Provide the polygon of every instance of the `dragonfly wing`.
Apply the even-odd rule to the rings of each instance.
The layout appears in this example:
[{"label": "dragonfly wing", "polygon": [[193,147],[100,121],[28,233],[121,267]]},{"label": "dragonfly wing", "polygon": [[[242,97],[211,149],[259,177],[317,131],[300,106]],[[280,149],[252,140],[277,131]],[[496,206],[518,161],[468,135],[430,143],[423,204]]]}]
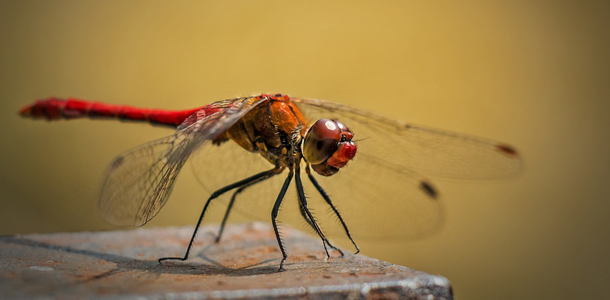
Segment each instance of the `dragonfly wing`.
[{"label": "dragonfly wing", "polygon": [[190,117],[181,125],[176,133],[172,135],[135,148],[118,156],[108,167],[98,204],[99,209],[103,217],[108,221],[117,225],[132,225],[139,226],[143,225],[153,218],[166,203],[178,173],[191,153],[219,135],[232,125],[245,114],[266,99],[258,97],[250,97],[218,102],[212,105],[214,109],[201,110]]},{"label": "dragonfly wing", "polygon": [[[403,123],[367,112],[338,104],[315,100],[292,99],[311,122],[321,118],[332,118],[343,122],[353,133],[358,149],[356,157],[336,174],[329,177],[315,176],[329,195],[355,237],[368,239],[409,238],[426,235],[440,228],[443,218],[439,194],[427,176],[466,179],[488,179],[505,177],[519,172],[521,164],[518,154],[511,147],[492,141],[466,135]],[[318,209],[318,218],[327,222],[320,225],[331,234],[344,233],[338,222],[333,222],[334,214],[323,206],[329,207],[318,194],[313,185],[305,185],[311,201]]]},{"label": "dragonfly wing", "polygon": [[116,225],[124,225],[141,226],[154,217],[166,202],[172,188],[175,179],[181,167],[183,162],[179,161],[169,163],[168,158],[184,151],[185,135],[180,133],[175,134],[143,145],[122,154],[115,158],[108,168],[98,203],[99,209],[104,219]]},{"label": "dragonfly wing", "polygon": [[[218,145],[212,145],[200,148],[192,154],[191,159],[192,167],[198,181],[210,194],[224,187],[261,172],[271,170],[275,166],[265,159],[257,152],[249,152],[245,150],[236,143],[229,141]],[[238,195],[233,209],[237,214],[233,213],[231,219],[235,220],[236,217],[247,220],[270,221],[271,209],[286,175],[283,173],[251,186]],[[219,202],[228,204],[234,191],[230,191],[218,197],[217,201],[212,202],[212,206]]]},{"label": "dragonfly wing", "polygon": [[[413,238],[427,235],[436,231],[442,222],[443,216],[441,203],[438,192],[430,181],[420,175],[407,170],[390,165],[383,165],[369,156],[358,156],[334,176],[326,177],[313,174],[319,184],[329,196],[354,237],[368,240],[406,238]],[[314,215],[324,232],[333,236],[345,236],[344,230],[337,217],[308,178],[304,178],[304,187],[307,193],[309,205],[314,211]]]}]

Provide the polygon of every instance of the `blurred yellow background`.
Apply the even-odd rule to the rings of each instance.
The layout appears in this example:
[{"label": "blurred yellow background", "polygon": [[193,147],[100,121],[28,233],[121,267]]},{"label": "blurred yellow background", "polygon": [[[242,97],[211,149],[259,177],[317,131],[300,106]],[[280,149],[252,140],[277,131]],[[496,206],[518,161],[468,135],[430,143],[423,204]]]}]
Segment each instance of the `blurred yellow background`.
[{"label": "blurred yellow background", "polygon": [[[526,161],[521,176],[505,181],[484,182],[433,180],[442,193],[446,218],[444,227],[438,234],[422,239],[381,244],[360,241],[363,254],[449,278],[459,299],[578,299],[604,295],[609,276],[609,181],[610,93],[608,4],[601,1],[263,1],[0,1],[0,169],[0,234],[112,229],[96,213],[96,199],[104,169],[114,156],[137,145],[172,133],[164,128],[118,122],[82,120],[50,123],[21,119],[16,113],[22,106],[47,96],[72,97],[138,106],[173,109],[192,108],[223,99],[266,92],[279,92],[306,98],[317,98],[347,104],[413,123],[482,136],[515,145]],[[182,175],[167,206],[149,226],[195,225],[205,194],[189,170]]]}]

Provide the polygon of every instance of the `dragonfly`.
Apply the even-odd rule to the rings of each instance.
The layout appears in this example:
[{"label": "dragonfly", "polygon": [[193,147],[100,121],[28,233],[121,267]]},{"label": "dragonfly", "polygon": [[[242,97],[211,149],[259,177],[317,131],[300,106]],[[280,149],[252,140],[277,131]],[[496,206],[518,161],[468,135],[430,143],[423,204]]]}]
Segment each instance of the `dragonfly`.
[{"label": "dragonfly", "polygon": [[[406,123],[345,105],[319,100],[302,99],[282,94],[263,94],[219,101],[198,108],[183,110],[150,109],[88,101],[73,98],[63,99],[53,97],[37,101],[19,110],[22,117],[52,120],[86,118],[145,122],[175,129],[173,134],[136,147],[116,157],[107,168],[98,203],[99,211],[106,220],[117,225],[142,226],[156,216],[168,200],[178,174],[189,158],[192,163],[197,179],[210,194],[204,205],[184,256],[159,258],[159,263],[168,260],[187,260],[197,233],[212,202],[220,197],[227,205],[215,242],[219,242],[230,214],[234,210],[256,218],[270,220],[282,255],[278,271],[283,271],[285,262],[288,257],[281,232],[281,218],[313,230],[321,240],[328,260],[330,249],[344,253],[330,242],[328,235],[343,234],[353,245],[357,254],[360,250],[353,237],[370,239],[401,238],[425,235],[438,229],[443,219],[439,192],[428,177],[471,179],[492,179],[510,176],[520,171],[521,159],[515,148],[507,144],[473,136]],[[294,178],[295,193],[287,193]]]}]

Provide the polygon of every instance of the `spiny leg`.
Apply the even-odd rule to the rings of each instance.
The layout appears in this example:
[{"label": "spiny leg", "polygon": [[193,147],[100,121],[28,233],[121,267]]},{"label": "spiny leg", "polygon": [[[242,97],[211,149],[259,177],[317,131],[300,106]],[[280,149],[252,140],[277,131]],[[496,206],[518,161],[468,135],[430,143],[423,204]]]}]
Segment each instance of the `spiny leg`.
[{"label": "spiny leg", "polygon": [[284,271],[283,265],[286,259],[287,259],[287,255],[278,230],[276,219],[282,201],[289,186],[292,179],[294,173],[292,169],[290,169],[289,173],[283,184],[282,188],[276,200],[272,211],[271,216],[272,223],[279,246],[283,257],[280,263],[280,267],[279,267],[278,271]]},{"label": "spiny leg", "polygon": [[280,173],[284,169],[275,168],[266,172],[269,174],[242,186],[235,191],[232,196],[220,226],[219,232],[215,240],[217,244],[220,240],[222,235],[227,221],[237,196],[247,188],[255,184],[259,183],[268,179]]},{"label": "spiny leg", "polygon": [[[299,202],[299,208],[301,215],[305,220],[310,227],[315,230],[314,224],[310,221],[308,217],[306,212],[301,204]],[[327,240],[325,240],[325,241],[329,247],[339,252],[341,256],[344,256],[344,253],[338,248],[334,246]]]},{"label": "spiny leg", "polygon": [[208,207],[212,200],[220,196],[226,192],[231,190],[248,184],[253,181],[255,181],[262,177],[266,176],[270,171],[280,172],[284,169],[280,167],[275,167],[274,169],[256,174],[247,178],[226,186],[216,191],[207,199],[192,236],[191,238],[184,257],[167,257],[158,259],[159,263],[165,260],[179,260],[186,261],[190,252],[190,251],[198,230],[201,224],[206,211],[207,211]]},{"label": "spiny leg", "polygon": [[315,231],[315,227],[313,223],[311,221],[304,210],[302,205],[301,204],[299,200],[299,210],[301,215],[308,225]]},{"label": "spiny leg", "polygon": [[307,207],[307,203],[302,183],[300,177],[300,169],[297,165],[296,175],[295,176],[295,181],[297,190],[298,198],[301,208],[307,215],[306,221],[311,221],[308,223],[312,224],[314,229],[321,239],[322,239],[324,248],[327,256],[327,259],[331,257],[326,246],[328,242],[322,231],[318,225],[310,212]]},{"label": "spiny leg", "polygon": [[333,204],[329,196],[328,195],[313,176],[310,170],[309,165],[306,165],[306,172],[308,177],[312,183],[328,204],[334,212],[338,218],[346,233],[346,234],[356,249],[355,254],[359,254],[360,250],[358,246],[352,238],[350,234],[349,230],[346,224],[341,216],[339,212]]}]

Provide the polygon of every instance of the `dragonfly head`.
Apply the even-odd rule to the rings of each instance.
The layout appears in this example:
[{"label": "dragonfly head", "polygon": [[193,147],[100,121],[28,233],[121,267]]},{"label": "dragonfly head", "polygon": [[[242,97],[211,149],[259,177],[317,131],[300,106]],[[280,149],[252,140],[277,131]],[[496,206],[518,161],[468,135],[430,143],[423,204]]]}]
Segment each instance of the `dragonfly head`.
[{"label": "dragonfly head", "polygon": [[330,176],[337,172],[351,160],[355,156],[357,149],[356,144],[352,141],[353,133],[342,123],[336,120],[324,119],[320,119],[308,128],[305,134],[301,146],[301,150],[303,157],[319,175]]}]

